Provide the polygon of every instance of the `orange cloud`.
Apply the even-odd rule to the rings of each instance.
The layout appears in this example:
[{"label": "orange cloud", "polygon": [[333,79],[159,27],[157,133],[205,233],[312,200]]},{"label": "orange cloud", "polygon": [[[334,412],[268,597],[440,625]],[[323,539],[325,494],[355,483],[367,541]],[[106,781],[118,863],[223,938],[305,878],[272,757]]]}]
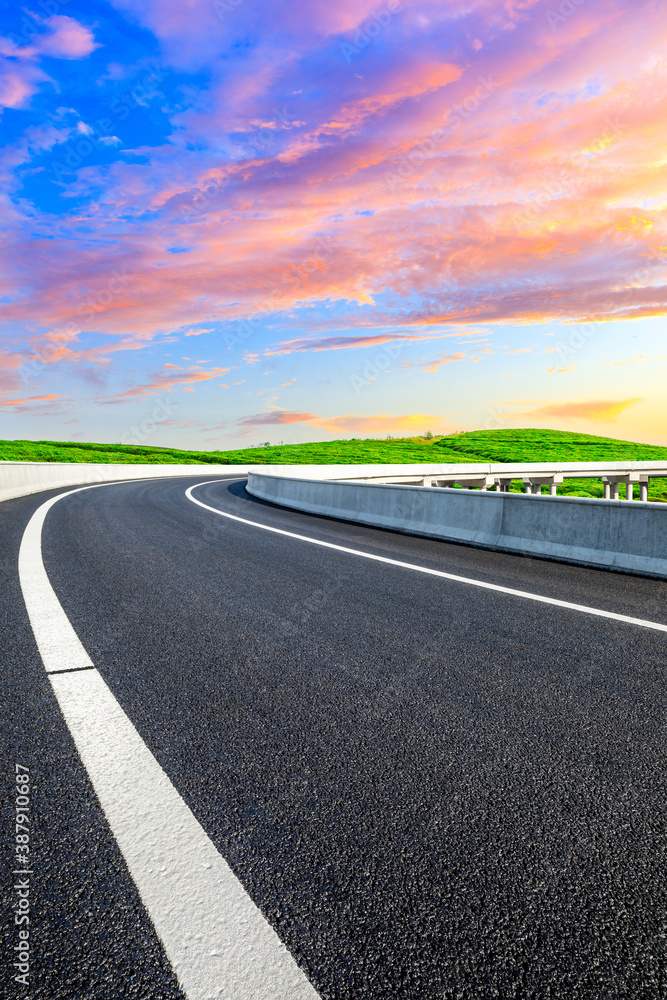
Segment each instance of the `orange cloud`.
[{"label": "orange cloud", "polygon": [[523,413],[516,413],[507,415],[509,420],[518,417],[532,417],[576,419],[581,419],[595,421],[611,421],[616,419],[622,411],[631,406],[641,402],[641,397],[618,401],[592,401],[573,403],[551,404],[541,408]]},{"label": "orange cloud", "polygon": [[466,357],[465,352],[457,352],[447,356],[441,356],[436,360],[427,364],[423,370],[427,372],[437,372],[442,366],[462,360]]},{"label": "orange cloud", "polygon": [[636,357],[621,361],[605,362],[601,362],[597,365],[600,367],[612,366],[611,367],[623,366],[631,364],[645,364],[652,361],[661,360],[667,356],[667,355],[662,355],[650,357],[646,357],[640,354]]},{"label": "orange cloud", "polygon": [[12,407],[44,400],[48,400],[52,401],[60,398],[60,396],[56,394],[48,394],[46,395],[42,395],[18,399],[6,400],[0,400],[0,406]]},{"label": "orange cloud", "polygon": [[387,414],[381,415],[343,415],[331,418],[319,418],[317,422],[319,426],[333,434],[344,433],[351,434],[376,434],[381,436],[391,432],[419,433],[439,426],[445,418],[445,415],[412,414],[396,416]]}]

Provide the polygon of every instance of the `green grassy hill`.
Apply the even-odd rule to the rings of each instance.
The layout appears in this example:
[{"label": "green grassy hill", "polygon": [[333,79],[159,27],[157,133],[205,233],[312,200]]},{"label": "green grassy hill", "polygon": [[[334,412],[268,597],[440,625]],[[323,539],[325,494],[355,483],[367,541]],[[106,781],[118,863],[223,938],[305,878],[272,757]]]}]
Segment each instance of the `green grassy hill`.
[{"label": "green grassy hill", "polygon": [[[433,451],[433,442],[419,438],[388,440],[339,440],[292,445],[260,447],[222,451],[193,451],[145,446],[43,441],[0,441],[0,460],[17,460],[51,462],[142,463],[169,464],[350,464],[436,462],[449,461]],[[451,461],[470,461],[465,457],[455,457]]]},{"label": "green grassy hill", "polygon": [[663,447],[589,435],[552,430],[514,429],[465,432],[441,438],[436,442],[436,448],[467,455],[474,454],[478,461],[500,462],[621,461],[654,461],[667,460],[667,447]]},{"label": "green grassy hill", "polygon": [[[397,439],[359,439],[202,452],[146,446],[44,441],[0,441],[0,459],[17,461],[181,464],[336,464],[523,462],[664,460],[667,467],[667,448],[609,438],[552,430],[518,429],[465,432],[431,439],[420,437]],[[559,490],[563,495],[602,496],[602,484],[595,480],[569,480]],[[667,480],[652,483],[649,496],[653,500],[667,500]],[[521,490],[518,482],[514,488]]]}]

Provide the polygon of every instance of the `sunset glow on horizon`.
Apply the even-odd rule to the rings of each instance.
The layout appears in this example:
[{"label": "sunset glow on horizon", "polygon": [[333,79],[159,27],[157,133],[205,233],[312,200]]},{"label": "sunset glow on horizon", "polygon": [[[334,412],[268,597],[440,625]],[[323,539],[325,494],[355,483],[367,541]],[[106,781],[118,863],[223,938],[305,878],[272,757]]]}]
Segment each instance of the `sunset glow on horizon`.
[{"label": "sunset glow on horizon", "polygon": [[[0,94],[3,130],[2,343],[0,350],[0,437],[114,441],[206,449],[240,447],[267,438],[291,442],[506,427],[552,427],[667,445],[665,382],[667,363],[666,7],[656,0],[378,0],[271,4],[258,0],[118,0],[84,5],[45,0],[31,8],[3,9],[0,35]],[[150,436],[136,429],[158,408]]]}]

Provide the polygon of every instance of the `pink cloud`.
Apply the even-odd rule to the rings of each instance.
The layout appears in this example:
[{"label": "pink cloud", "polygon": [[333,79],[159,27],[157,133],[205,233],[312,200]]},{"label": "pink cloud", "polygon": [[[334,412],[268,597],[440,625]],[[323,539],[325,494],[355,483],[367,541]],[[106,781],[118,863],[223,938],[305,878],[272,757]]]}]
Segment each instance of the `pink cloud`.
[{"label": "pink cloud", "polygon": [[55,15],[45,20],[47,31],[43,34],[37,36],[33,43],[36,51],[41,54],[57,58],[78,59],[88,56],[97,46],[92,31],[73,18],[63,15]]},{"label": "pink cloud", "polygon": [[[151,380],[109,397],[98,397],[97,402],[107,404],[117,404],[125,400],[153,395],[157,392],[178,386],[186,387],[196,383],[208,381],[226,373],[231,369],[218,367],[208,370],[202,370],[195,366],[185,369],[181,369],[177,366],[170,363],[163,364],[162,370],[154,375]],[[192,391],[188,387],[182,391]]]},{"label": "pink cloud", "polygon": [[273,412],[263,413],[248,416],[241,418],[237,421],[237,425],[242,427],[260,425],[287,425],[299,422],[313,422],[318,420],[315,414],[295,411],[277,411]]},{"label": "pink cloud", "polygon": [[91,31],[73,18],[63,15],[55,15],[42,21],[45,30],[35,32],[28,44],[20,46],[9,39],[0,37],[0,107],[17,108],[23,107],[42,84],[51,80],[36,64],[41,56],[69,59],[78,59],[88,55],[97,47]]},{"label": "pink cloud", "polygon": [[285,341],[279,344],[275,349],[265,351],[266,355],[281,354],[289,354],[294,352],[340,350],[366,348],[388,343],[414,341],[431,340],[435,337],[415,335],[395,334],[388,334],[349,336],[335,336],[320,338],[307,338]]},{"label": "pink cloud", "polygon": [[375,415],[341,415],[333,417],[325,417],[306,412],[283,410],[279,410],[246,416],[236,421],[237,426],[243,428],[256,426],[283,425],[304,422],[333,434],[375,434],[383,436],[391,432],[413,434],[422,433],[430,427],[440,427],[445,417],[441,415],[418,414],[396,415],[389,414]]},{"label": "pink cloud", "polygon": [[0,107],[17,108],[24,106],[29,99],[38,89],[41,83],[48,81],[49,77],[37,67],[29,63],[16,63],[0,57]]}]

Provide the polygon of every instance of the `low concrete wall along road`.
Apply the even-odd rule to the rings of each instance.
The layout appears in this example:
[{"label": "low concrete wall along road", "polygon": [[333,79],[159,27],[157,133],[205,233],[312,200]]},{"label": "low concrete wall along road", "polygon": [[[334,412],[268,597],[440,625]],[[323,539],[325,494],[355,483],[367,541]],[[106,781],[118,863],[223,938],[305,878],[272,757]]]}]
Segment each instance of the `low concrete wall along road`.
[{"label": "low concrete wall along road", "polygon": [[0,461],[0,501],[46,490],[72,486],[135,479],[207,475],[212,479],[221,475],[246,475],[249,466],[150,464],[49,463]]},{"label": "low concrete wall along road", "polygon": [[570,497],[544,496],[397,485],[379,485],[355,482],[325,481],[272,474],[258,470],[250,470],[247,489],[254,496],[303,511],[334,517],[411,534],[464,543],[482,547],[663,578],[667,578],[667,505],[658,503],[615,501]]}]

